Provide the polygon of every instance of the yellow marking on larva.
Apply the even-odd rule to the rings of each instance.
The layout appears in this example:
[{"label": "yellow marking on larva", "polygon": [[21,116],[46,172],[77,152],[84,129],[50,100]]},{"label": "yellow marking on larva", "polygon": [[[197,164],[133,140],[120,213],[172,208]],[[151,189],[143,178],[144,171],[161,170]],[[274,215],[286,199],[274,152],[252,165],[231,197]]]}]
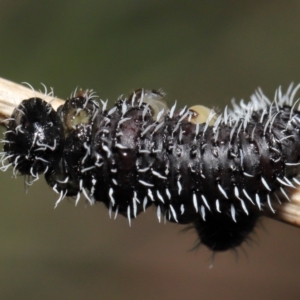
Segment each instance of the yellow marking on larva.
[{"label": "yellow marking on larva", "polygon": [[[143,98],[143,102],[147,104],[148,104],[152,111],[153,116],[152,116],[155,121],[157,117],[160,112],[164,115],[168,113],[169,109],[167,103],[165,99],[165,94],[162,90],[154,91],[148,90],[144,90]],[[158,121],[159,121],[163,120],[162,119],[161,117]]]},{"label": "yellow marking on larva", "polygon": [[[188,109],[194,113],[194,114],[191,119],[190,122],[194,124],[201,124],[206,122],[209,116],[216,112],[212,109],[201,105],[196,105],[191,107]],[[210,126],[214,125],[215,122],[218,116],[216,113],[211,119],[208,124]]]},{"label": "yellow marking on larva", "polygon": [[66,122],[68,130],[70,130],[74,129],[76,125],[83,124],[88,124],[90,121],[91,117],[89,113],[85,109],[81,108],[73,108],[71,109],[70,109],[66,117]]}]

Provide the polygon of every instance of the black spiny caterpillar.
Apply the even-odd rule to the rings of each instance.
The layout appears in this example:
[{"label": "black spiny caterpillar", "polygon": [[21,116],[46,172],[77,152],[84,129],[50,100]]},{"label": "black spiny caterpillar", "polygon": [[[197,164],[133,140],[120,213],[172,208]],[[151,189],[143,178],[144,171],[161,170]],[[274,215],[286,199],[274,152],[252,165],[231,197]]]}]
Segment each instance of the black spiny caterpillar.
[{"label": "black spiny caterpillar", "polygon": [[56,112],[43,100],[36,98],[25,100],[16,108],[8,122],[1,162],[3,171],[13,165],[13,172],[28,176],[33,181],[39,178],[39,174],[44,173],[47,182],[60,196],[56,205],[66,196],[75,196],[77,202],[82,192],[91,204],[98,200],[108,207],[110,213],[121,214],[127,217],[129,221],[150,206],[155,205],[158,219],[164,218],[169,221],[181,224],[192,224],[198,233],[201,242],[214,251],[223,251],[240,245],[254,228],[257,220],[264,209],[273,210],[271,195],[281,193],[289,200],[285,187],[300,183],[297,179],[300,154],[300,114],[293,99],[299,87],[294,88],[290,87],[284,96],[279,89],[272,103],[260,90],[253,95],[249,104],[234,105],[234,111],[225,110],[218,116],[213,110],[200,106],[176,111],[176,102],[169,110],[164,99],[166,95],[161,91],[138,89],[127,98],[119,98],[114,107],[108,110],[106,102],[96,103],[94,94],[88,92],[75,94]]}]

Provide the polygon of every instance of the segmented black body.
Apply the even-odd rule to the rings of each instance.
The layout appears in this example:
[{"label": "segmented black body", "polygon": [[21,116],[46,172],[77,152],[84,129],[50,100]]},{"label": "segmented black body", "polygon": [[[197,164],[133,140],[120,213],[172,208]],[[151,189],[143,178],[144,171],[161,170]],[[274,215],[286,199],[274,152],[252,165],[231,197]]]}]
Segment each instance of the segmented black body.
[{"label": "segmented black body", "polygon": [[[187,109],[175,112],[175,105],[169,110],[152,111],[151,100],[163,99],[164,95],[156,91],[138,90],[128,98],[118,100],[112,109],[106,110],[106,102],[101,108],[88,93],[75,96],[69,100],[55,113],[43,100],[35,98],[24,100],[20,106],[16,108],[8,124],[2,161],[8,161],[21,173],[37,178],[39,173],[45,173],[46,182],[60,195],[59,202],[66,196],[76,196],[78,202],[81,191],[92,204],[95,200],[102,202],[112,211],[124,215],[130,220],[151,205],[155,205],[158,218],[163,217],[170,221],[182,224],[193,224],[203,244],[215,251],[222,251],[240,245],[252,230],[260,213],[267,205],[273,211],[271,197],[277,190],[287,197],[284,186],[293,186],[292,179],[297,183],[300,141],[299,131],[300,125],[299,112],[292,107],[293,97],[288,94],[271,105],[265,102],[254,108],[257,101],[242,110],[242,115],[238,108],[233,114],[226,111],[211,124],[212,116],[204,123],[200,124],[194,121],[195,112]],[[43,138],[39,134],[42,130]]]}]

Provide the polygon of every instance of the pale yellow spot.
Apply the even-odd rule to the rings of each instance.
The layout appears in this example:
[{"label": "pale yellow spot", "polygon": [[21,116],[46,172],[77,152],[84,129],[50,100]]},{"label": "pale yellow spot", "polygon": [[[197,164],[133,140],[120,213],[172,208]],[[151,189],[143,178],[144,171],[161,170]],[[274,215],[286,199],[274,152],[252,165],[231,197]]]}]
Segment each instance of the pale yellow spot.
[{"label": "pale yellow spot", "polygon": [[[191,107],[188,109],[194,113],[194,114],[192,117],[190,122],[194,124],[201,124],[206,122],[208,118],[212,116],[215,112],[213,109],[200,105],[196,105]],[[214,125],[215,122],[218,116],[216,113],[210,120],[208,124],[210,126]]]},{"label": "pale yellow spot", "polygon": [[[159,113],[163,111],[163,115],[167,114],[169,110],[167,103],[165,99],[165,93],[160,90],[158,91],[144,90],[143,101],[144,103],[148,104],[152,111],[152,116],[155,121]],[[159,118],[161,119],[157,121],[162,121],[163,119],[164,118]]]}]

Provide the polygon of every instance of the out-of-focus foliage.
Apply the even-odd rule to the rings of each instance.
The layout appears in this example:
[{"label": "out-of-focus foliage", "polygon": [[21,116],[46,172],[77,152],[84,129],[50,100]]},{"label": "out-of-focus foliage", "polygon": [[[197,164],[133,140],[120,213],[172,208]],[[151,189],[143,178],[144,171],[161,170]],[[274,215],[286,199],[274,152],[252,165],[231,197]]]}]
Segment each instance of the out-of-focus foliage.
[{"label": "out-of-focus foliage", "polygon": [[[175,1],[171,0],[151,1],[126,0],[120,1],[56,1],[10,1],[0,1],[0,71],[0,76],[18,82],[25,81],[40,89],[40,82],[54,88],[57,95],[64,99],[77,87],[95,89],[102,99],[109,98],[112,104],[120,94],[126,94],[136,87],[163,88],[168,94],[169,104],[178,99],[180,105],[200,104],[223,107],[230,102],[231,97],[247,98],[259,85],[271,96],[279,84],[286,88],[291,81],[300,82],[299,60],[300,46],[299,32],[300,24],[300,1]],[[249,263],[241,250],[237,263],[231,253],[217,255],[214,269],[208,270],[210,254],[204,248],[194,253],[187,252],[195,238],[194,233],[176,234],[183,226],[157,224],[154,212],[149,211],[137,219],[131,229],[124,218],[120,217],[115,221],[109,220],[107,210],[101,205],[84,209],[84,201],[75,209],[72,201],[65,200],[55,211],[53,207],[57,196],[41,179],[25,194],[22,178],[13,180],[9,171],[0,176],[1,197],[0,206],[0,290],[2,299],[125,299],[242,299],[291,299],[300,294],[298,281],[300,240],[299,230],[270,221],[266,223],[270,236],[259,230],[259,246],[245,247],[249,257]]]}]

